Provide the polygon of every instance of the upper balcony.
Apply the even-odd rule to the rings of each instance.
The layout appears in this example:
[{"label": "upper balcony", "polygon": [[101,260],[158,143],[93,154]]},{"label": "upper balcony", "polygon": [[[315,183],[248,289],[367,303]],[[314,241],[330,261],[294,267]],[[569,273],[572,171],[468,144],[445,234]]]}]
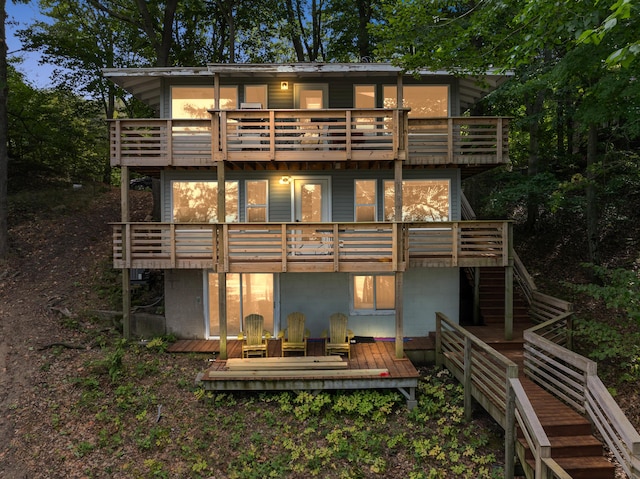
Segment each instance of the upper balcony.
[{"label": "upper balcony", "polygon": [[219,161],[238,162],[307,162],[384,161],[401,160],[408,165],[440,165],[464,167],[479,166],[490,167],[506,163],[508,159],[508,119],[500,117],[459,117],[420,119],[409,118],[407,109],[326,109],[322,110],[222,110],[212,111],[211,119],[132,119],[112,120],[110,129],[111,165],[153,169],[171,166],[178,167],[215,166]]}]

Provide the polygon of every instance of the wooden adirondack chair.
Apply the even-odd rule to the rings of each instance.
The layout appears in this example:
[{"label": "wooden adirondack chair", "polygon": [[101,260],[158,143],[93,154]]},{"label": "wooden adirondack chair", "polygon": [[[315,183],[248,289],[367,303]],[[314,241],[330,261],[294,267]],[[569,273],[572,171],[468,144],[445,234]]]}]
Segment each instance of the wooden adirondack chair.
[{"label": "wooden adirondack chair", "polygon": [[351,331],[347,329],[347,316],[342,313],[333,313],[329,319],[330,324],[329,331],[329,335],[326,339],[325,344],[325,355],[347,353],[349,360],[350,358],[350,342],[354,335]]},{"label": "wooden adirondack chair", "polygon": [[305,327],[305,315],[300,312],[292,312],[287,317],[287,328],[281,331],[278,336],[281,340],[282,357],[284,357],[286,351],[303,351],[305,357],[307,354],[307,340],[310,335],[309,331]]},{"label": "wooden adirondack chair", "polygon": [[264,331],[264,319],[262,315],[256,314],[250,314],[244,318],[244,331],[239,334],[239,339],[243,339],[242,350],[242,357],[247,358],[251,355],[258,355],[268,357],[267,339],[271,336],[269,333]]}]

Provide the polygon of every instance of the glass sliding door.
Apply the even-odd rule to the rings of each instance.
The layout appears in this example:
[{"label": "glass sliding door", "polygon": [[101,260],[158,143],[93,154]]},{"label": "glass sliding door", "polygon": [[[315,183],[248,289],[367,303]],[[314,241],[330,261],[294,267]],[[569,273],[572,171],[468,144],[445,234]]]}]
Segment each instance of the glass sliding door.
[{"label": "glass sliding door", "polygon": [[[265,320],[264,328],[274,334],[274,274],[248,274],[230,273],[226,275],[227,281],[226,287],[227,295],[226,299],[227,311],[227,336],[232,337],[237,336],[239,332],[243,331],[243,318],[250,314],[256,313],[262,315]],[[219,303],[218,288],[218,274],[209,272],[207,280],[208,296],[208,337],[219,337],[220,333]]]}]

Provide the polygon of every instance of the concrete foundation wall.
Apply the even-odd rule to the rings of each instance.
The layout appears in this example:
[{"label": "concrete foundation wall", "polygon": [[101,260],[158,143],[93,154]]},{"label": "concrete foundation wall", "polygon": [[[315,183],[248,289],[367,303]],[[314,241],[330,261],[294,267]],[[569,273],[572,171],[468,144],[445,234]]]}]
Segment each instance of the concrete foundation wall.
[{"label": "concrete foundation wall", "polygon": [[165,306],[166,328],[168,334],[173,334],[180,338],[188,339],[205,338],[204,299],[204,287],[203,274],[201,270],[167,270],[165,274]]}]

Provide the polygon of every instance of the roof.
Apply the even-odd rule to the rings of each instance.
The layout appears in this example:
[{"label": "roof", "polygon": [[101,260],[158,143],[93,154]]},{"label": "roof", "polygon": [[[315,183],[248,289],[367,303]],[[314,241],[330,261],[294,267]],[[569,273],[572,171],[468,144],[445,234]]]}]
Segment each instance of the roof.
[{"label": "roof", "polygon": [[[158,111],[160,103],[162,80],[168,78],[198,78],[207,79],[212,85],[214,74],[221,77],[248,78],[254,77],[267,78],[285,78],[289,80],[299,78],[334,78],[354,75],[385,76],[401,73],[403,69],[387,63],[313,63],[261,64],[251,63],[227,64],[210,64],[205,67],[122,68],[110,68],[102,70],[104,76],[145,103]],[[424,77],[459,76],[461,108],[467,109],[506,80],[512,74],[495,71],[489,71],[480,75],[466,74],[462,72],[434,71],[422,70],[415,73]],[[408,77],[414,73],[405,72]]]}]

